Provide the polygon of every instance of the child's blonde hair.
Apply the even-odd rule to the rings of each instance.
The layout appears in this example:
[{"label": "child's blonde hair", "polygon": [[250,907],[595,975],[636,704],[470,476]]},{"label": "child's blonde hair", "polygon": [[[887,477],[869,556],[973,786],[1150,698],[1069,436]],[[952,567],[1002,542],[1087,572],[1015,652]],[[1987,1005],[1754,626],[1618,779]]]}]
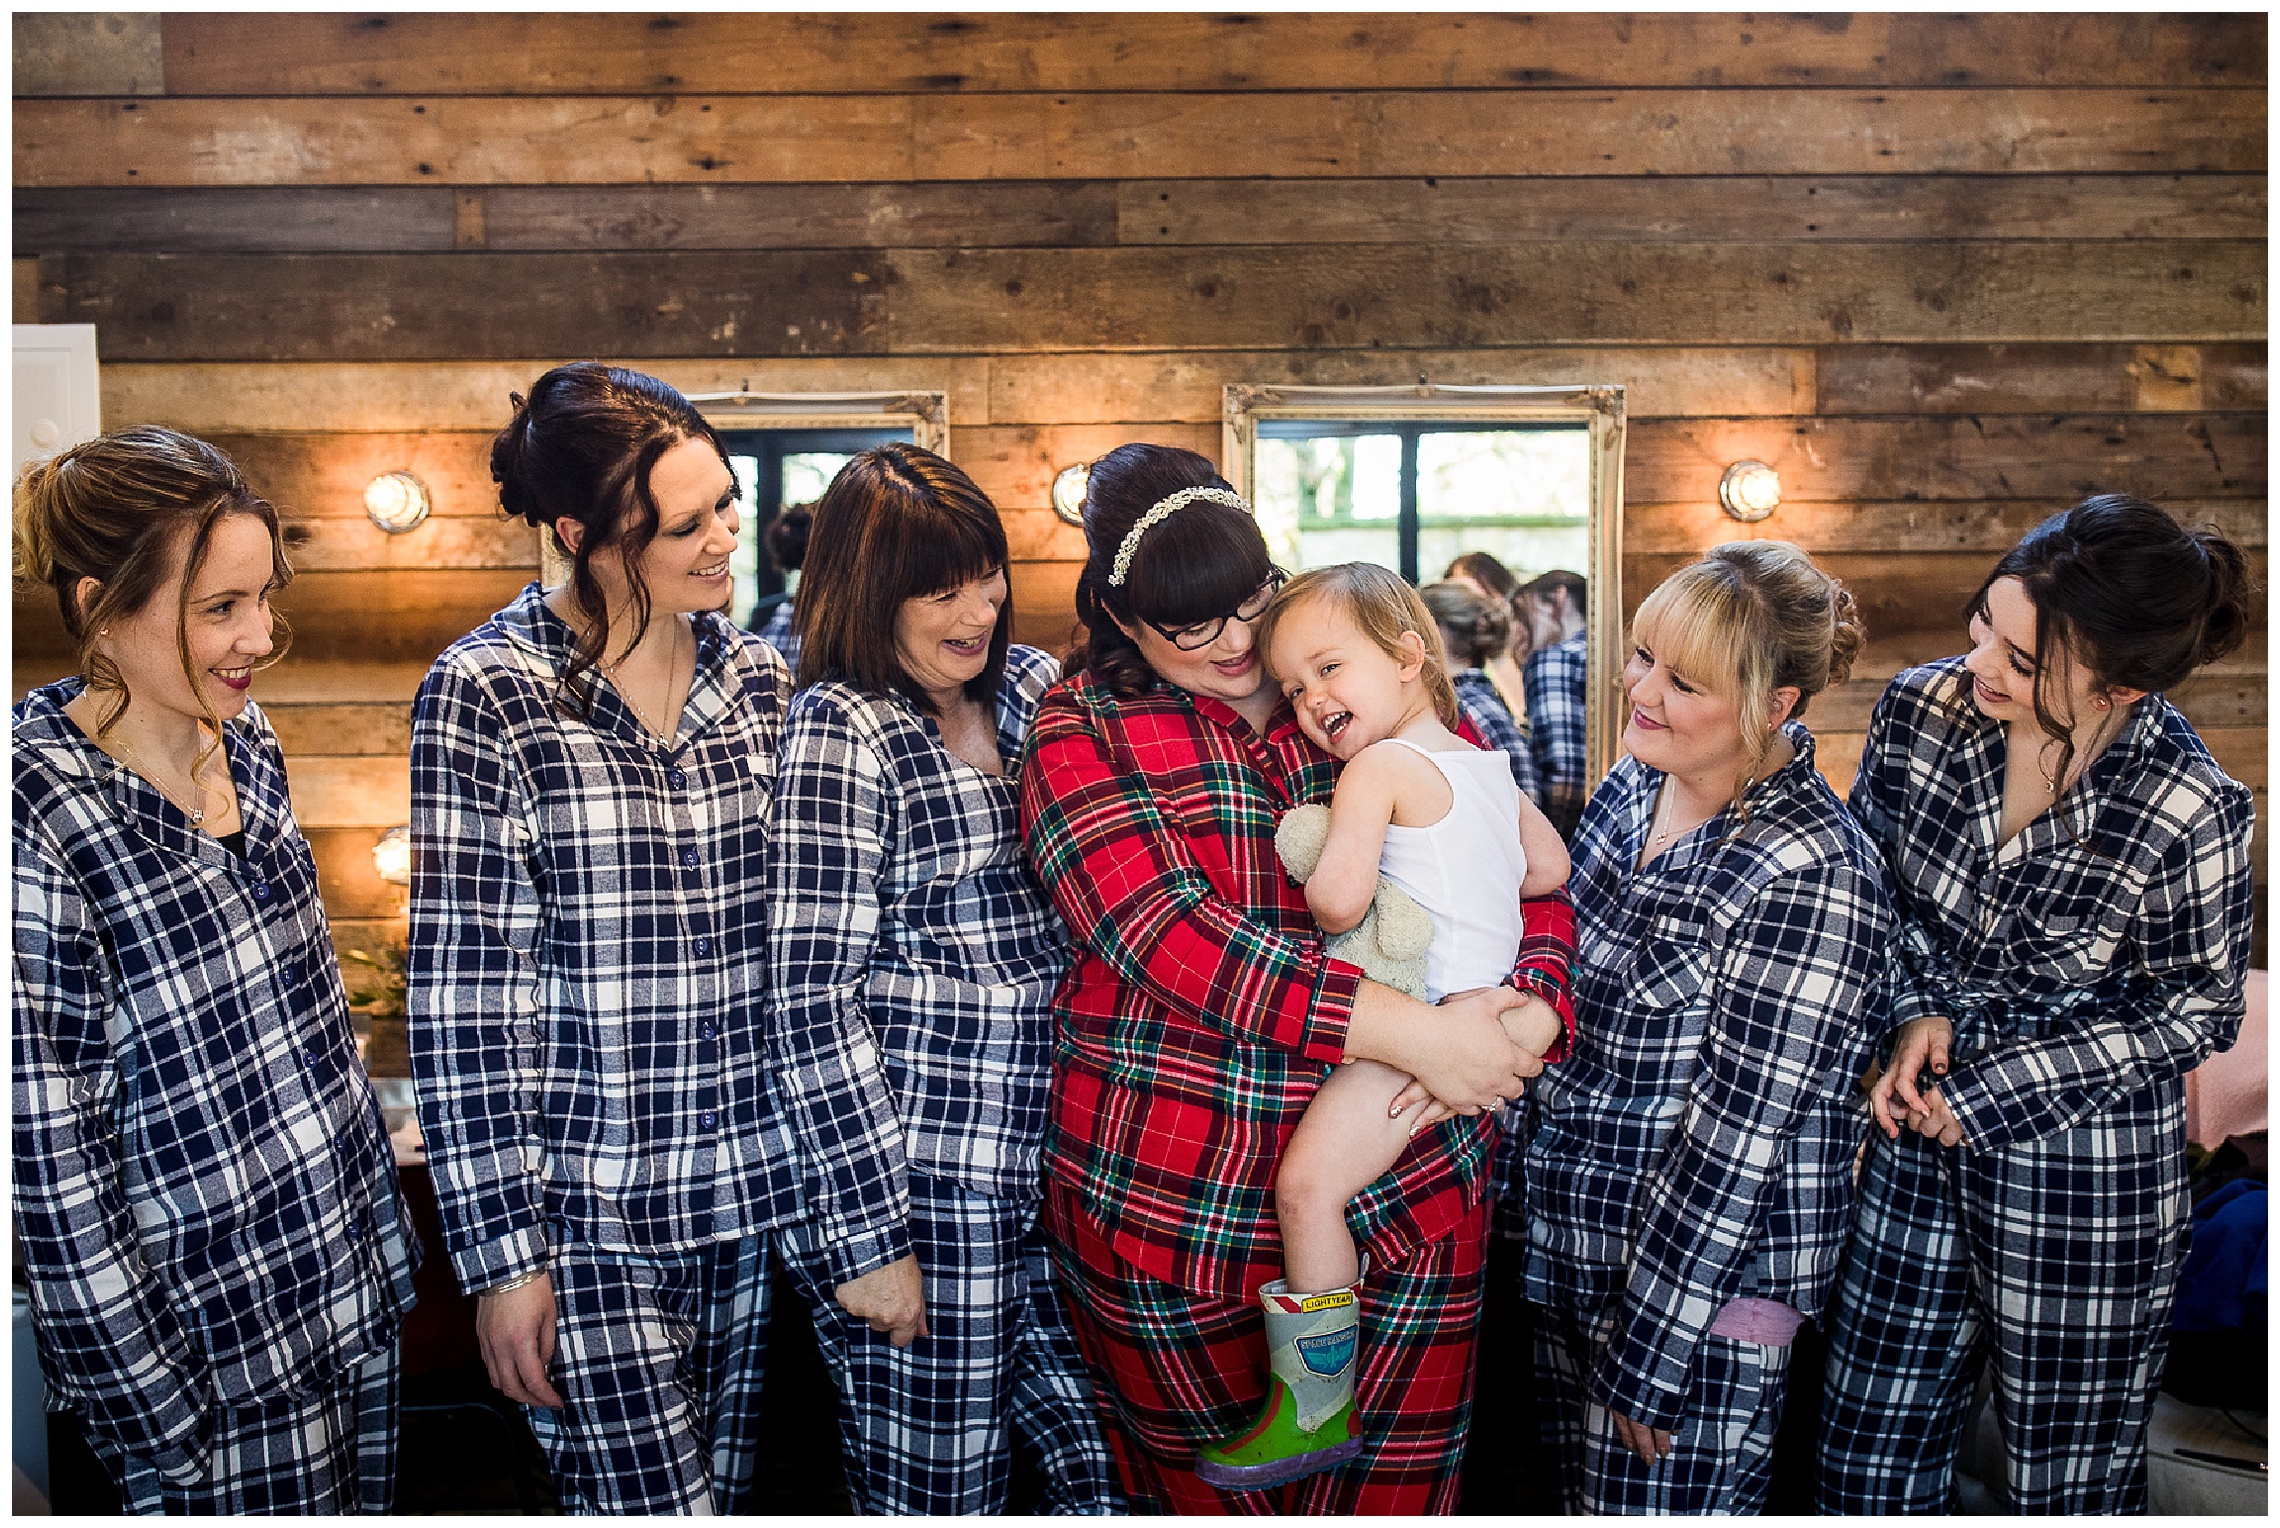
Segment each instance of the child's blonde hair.
[{"label": "child's blonde hair", "polygon": [[1417,592],[1402,577],[1374,563],[1350,562],[1308,571],[1286,583],[1270,604],[1257,627],[1256,647],[1271,670],[1272,637],[1281,617],[1311,599],[1329,600],[1388,656],[1403,662],[1410,656],[1400,644],[1403,634],[1416,635],[1422,648],[1424,682],[1440,723],[1454,732],[1462,716],[1445,662],[1437,624]]}]

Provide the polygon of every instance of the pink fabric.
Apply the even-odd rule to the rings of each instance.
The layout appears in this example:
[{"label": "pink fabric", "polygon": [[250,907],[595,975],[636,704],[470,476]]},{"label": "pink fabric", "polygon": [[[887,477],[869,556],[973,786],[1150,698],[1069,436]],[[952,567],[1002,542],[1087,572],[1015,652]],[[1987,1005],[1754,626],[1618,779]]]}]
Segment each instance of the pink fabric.
[{"label": "pink fabric", "polygon": [[1727,1302],[1719,1311],[1708,1328],[1710,1334],[1766,1346],[1783,1347],[1790,1344],[1806,1319],[1802,1314],[1782,1302],[1750,1297],[1738,1297]]},{"label": "pink fabric", "polygon": [[2230,1136],[2256,1133],[2268,1129],[2267,1054],[2268,972],[2252,969],[2246,979],[2247,1012],[2234,1045],[2185,1076],[2188,1139],[2212,1151]]}]

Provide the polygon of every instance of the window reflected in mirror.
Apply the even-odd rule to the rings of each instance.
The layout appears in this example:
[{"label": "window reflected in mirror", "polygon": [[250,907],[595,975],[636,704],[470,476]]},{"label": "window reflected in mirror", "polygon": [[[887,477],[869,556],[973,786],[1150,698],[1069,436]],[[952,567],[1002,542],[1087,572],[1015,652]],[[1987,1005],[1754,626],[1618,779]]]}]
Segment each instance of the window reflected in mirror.
[{"label": "window reflected in mirror", "polygon": [[1277,563],[1295,572],[1357,559],[1396,569],[1413,582],[1431,582],[1461,553],[1488,552],[1523,580],[1554,568],[1586,567],[1590,540],[1591,436],[1587,426],[1514,428],[1494,425],[1390,424],[1386,421],[1262,420],[1258,428],[1254,482],[1259,523]]}]

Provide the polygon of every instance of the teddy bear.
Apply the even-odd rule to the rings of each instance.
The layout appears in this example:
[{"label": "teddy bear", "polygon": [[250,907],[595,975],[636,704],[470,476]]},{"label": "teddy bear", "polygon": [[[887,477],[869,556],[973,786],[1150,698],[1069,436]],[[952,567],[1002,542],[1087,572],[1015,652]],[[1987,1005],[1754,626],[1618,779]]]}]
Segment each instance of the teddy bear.
[{"label": "teddy bear", "polygon": [[[1369,911],[1355,927],[1345,933],[1326,937],[1327,954],[1360,967],[1364,976],[1423,1001],[1425,995],[1426,953],[1434,932],[1430,917],[1414,899],[1381,876]],[[1292,877],[1302,884],[1313,877],[1329,833],[1330,815],[1328,807],[1305,804],[1283,815],[1274,837],[1278,856]]]}]

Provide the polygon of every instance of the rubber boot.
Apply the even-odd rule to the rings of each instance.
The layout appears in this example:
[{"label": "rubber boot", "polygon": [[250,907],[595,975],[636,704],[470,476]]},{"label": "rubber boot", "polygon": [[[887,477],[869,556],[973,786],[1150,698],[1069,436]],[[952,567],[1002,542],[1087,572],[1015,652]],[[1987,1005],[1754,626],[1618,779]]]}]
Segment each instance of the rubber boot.
[{"label": "rubber boot", "polygon": [[1255,1490],[1273,1486],[1339,1465],[1362,1452],[1362,1426],[1354,1401],[1359,1342],[1359,1308],[1354,1286],[1305,1296],[1288,1293],[1286,1281],[1276,1280],[1260,1289],[1269,1357],[1269,1391],[1261,1411],[1245,1432],[1198,1452],[1196,1474],[1207,1483],[1226,1490]]}]

